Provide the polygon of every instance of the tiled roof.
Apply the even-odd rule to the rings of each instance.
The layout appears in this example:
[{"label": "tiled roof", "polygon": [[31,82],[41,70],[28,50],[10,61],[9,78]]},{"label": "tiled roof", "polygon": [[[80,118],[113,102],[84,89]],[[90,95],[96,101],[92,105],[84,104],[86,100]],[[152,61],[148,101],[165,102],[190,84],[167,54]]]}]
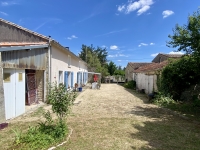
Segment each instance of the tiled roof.
[{"label": "tiled roof", "polygon": [[183,56],[185,54],[169,54],[159,53],[162,55],[166,56],[170,58],[178,58]]},{"label": "tiled roof", "polygon": [[0,42],[0,47],[4,47],[15,46],[20,46],[33,45],[43,45],[48,43],[46,42],[33,42],[35,43],[29,42],[20,42],[22,43],[14,42]]},{"label": "tiled roof", "polygon": [[49,38],[45,36],[35,32],[27,29],[23,27],[13,23],[5,20],[1,18],[0,17],[0,21],[15,27],[19,29],[23,30],[29,33],[37,36],[42,38],[46,40],[50,39]]},{"label": "tiled roof", "polygon": [[141,66],[149,64],[151,64],[151,63],[137,62],[129,62],[128,65],[130,65],[133,69],[134,70],[140,67]]},{"label": "tiled roof", "polygon": [[159,70],[166,66],[168,63],[168,61],[164,61],[160,63],[153,63],[146,65],[140,67],[133,72],[137,73],[147,72]]}]

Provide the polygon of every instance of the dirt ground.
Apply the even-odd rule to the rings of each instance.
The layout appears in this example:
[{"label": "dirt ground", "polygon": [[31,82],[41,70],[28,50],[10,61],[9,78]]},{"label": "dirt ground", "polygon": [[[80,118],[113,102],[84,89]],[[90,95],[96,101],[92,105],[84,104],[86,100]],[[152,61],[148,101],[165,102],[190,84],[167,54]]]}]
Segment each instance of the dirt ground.
[{"label": "dirt ground", "polygon": [[[66,149],[112,149],[197,149],[199,144],[193,147],[196,143],[200,142],[198,138],[193,137],[200,137],[200,132],[199,127],[177,116],[165,109],[160,108],[157,106],[149,103],[146,95],[137,93],[132,90],[125,89],[124,87],[117,84],[102,84],[101,89],[99,90],[88,89],[79,95],[76,100],[72,110],[72,115],[68,119],[69,124],[74,130],[70,140],[63,148]],[[190,140],[193,139],[191,144],[187,144]]]},{"label": "dirt ground", "polygon": [[75,105],[73,109],[72,113],[76,114],[77,117],[81,117],[95,119],[93,118],[118,117],[116,118],[123,117],[121,118],[128,117],[138,117],[138,119],[144,119],[143,117],[146,117],[144,118],[146,119],[151,119],[145,116],[142,117],[140,116],[134,114],[138,113],[150,113],[148,112],[143,112],[146,111],[142,108],[152,108],[157,107],[157,106],[149,104],[146,95],[143,95],[134,93],[127,89],[119,85],[115,84],[102,84],[101,88],[100,90],[88,89],[79,95],[75,101]]},{"label": "dirt ground", "polygon": [[[67,119],[67,124],[73,131],[68,142],[56,149],[63,150],[105,150],[103,149],[124,150],[159,149],[163,150],[176,149],[180,150],[181,149],[199,149],[200,145],[200,124],[195,124],[176,115],[170,111],[149,103],[146,95],[137,93],[132,90],[126,90],[123,86],[116,84],[101,84],[101,90],[87,89],[80,93],[76,99],[70,115]],[[24,124],[31,124],[31,123],[42,119],[41,113],[52,108],[48,105],[44,105],[43,108],[38,111],[21,116],[11,121],[11,127],[18,123]],[[13,132],[10,129],[5,129],[5,134]]]}]

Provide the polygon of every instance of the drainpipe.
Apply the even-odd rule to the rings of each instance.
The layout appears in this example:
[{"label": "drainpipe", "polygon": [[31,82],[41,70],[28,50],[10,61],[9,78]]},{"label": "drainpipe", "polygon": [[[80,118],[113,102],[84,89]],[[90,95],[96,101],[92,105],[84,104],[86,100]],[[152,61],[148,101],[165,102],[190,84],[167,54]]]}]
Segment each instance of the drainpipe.
[{"label": "drainpipe", "polygon": [[49,83],[51,83],[51,43],[52,39],[51,41],[51,36],[49,36],[49,41],[48,54],[49,61],[48,66],[49,64],[48,68],[48,72],[49,74],[48,73],[49,77],[48,75],[49,79]]}]

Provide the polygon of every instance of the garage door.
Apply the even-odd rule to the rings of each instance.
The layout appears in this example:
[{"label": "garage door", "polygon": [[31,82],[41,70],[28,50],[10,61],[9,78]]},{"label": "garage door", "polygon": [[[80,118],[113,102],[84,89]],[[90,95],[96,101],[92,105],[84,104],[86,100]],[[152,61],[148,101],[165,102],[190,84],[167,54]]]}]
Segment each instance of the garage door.
[{"label": "garage door", "polygon": [[18,116],[24,113],[25,111],[25,70],[11,69],[3,69],[3,79],[4,91],[5,105],[6,115],[6,119],[10,119]]}]

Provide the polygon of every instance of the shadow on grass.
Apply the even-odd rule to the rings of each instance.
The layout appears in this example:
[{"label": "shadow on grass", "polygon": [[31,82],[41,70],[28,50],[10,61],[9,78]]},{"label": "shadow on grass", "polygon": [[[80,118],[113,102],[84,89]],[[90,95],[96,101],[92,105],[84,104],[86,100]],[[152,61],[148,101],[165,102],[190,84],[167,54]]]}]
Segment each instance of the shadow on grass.
[{"label": "shadow on grass", "polygon": [[[161,108],[154,108],[136,107],[135,109],[129,112],[137,116],[145,117],[148,118],[146,122],[145,120],[142,124],[134,123],[133,121],[132,125],[134,128],[138,130],[139,131],[134,133],[130,133],[131,139],[136,139],[140,141],[144,141],[148,144],[143,145],[140,149],[160,149],[164,150],[164,149],[168,150],[170,149],[175,150],[173,149],[184,150],[195,150],[199,149],[200,145],[200,124],[195,124],[186,120],[184,120],[177,116],[173,116],[169,111],[166,111]],[[138,149],[138,147],[132,145],[132,149]]]},{"label": "shadow on grass", "polygon": [[141,99],[144,103],[149,103],[148,96],[146,94],[137,92],[136,90],[125,88],[122,83],[118,83],[120,84],[116,84],[123,87],[125,91],[126,90],[127,91],[136,97]]}]

